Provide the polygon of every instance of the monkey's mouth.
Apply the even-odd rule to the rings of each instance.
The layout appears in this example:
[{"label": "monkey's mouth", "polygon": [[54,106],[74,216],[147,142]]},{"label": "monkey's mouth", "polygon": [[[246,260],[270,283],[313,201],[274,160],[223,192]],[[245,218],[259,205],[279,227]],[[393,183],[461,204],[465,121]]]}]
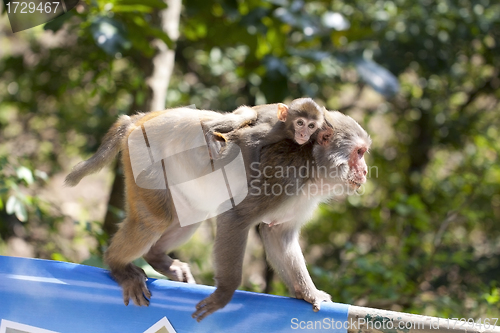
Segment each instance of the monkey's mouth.
[{"label": "monkey's mouth", "polygon": [[358,183],[352,180],[348,180],[349,183],[353,188],[358,189],[361,185],[361,183]]},{"label": "monkey's mouth", "polygon": [[308,139],[306,140],[302,138],[295,137],[295,141],[300,145],[301,145],[307,142],[308,140]]}]

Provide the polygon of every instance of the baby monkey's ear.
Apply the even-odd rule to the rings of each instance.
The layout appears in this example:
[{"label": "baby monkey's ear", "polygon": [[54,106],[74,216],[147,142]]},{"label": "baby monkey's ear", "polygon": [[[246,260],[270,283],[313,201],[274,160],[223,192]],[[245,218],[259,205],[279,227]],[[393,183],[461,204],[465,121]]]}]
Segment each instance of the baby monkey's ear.
[{"label": "baby monkey's ear", "polygon": [[324,124],[323,128],[319,131],[317,137],[317,142],[321,145],[327,147],[329,144],[332,139],[334,133],[333,129],[326,124]]},{"label": "baby monkey's ear", "polygon": [[277,117],[280,121],[285,122],[288,116],[288,106],[282,103],[278,103],[278,106]]}]

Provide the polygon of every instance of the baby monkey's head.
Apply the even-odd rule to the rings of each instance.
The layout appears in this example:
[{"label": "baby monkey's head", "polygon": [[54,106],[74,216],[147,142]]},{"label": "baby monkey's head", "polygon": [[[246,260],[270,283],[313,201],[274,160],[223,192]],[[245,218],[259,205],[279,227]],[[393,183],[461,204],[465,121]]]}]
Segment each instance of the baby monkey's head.
[{"label": "baby monkey's head", "polygon": [[278,111],[277,116],[279,120],[285,123],[285,127],[290,139],[292,139],[300,145],[305,144],[317,130],[323,126],[324,120],[324,116],[322,108],[310,98],[300,98],[292,101],[288,106],[281,103],[278,104]]}]

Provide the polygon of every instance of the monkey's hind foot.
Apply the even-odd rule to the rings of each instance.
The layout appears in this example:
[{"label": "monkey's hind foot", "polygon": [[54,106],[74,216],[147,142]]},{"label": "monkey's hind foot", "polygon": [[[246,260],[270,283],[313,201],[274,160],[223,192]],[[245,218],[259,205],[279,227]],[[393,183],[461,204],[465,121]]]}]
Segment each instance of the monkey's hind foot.
[{"label": "monkey's hind foot", "polygon": [[170,279],[174,281],[189,283],[196,284],[196,282],[190,271],[189,265],[176,259],[175,259],[170,266],[166,268],[159,265],[153,264],[155,263],[150,263],[155,270],[164,275]]},{"label": "monkey's hind foot", "polygon": [[219,291],[217,288],[216,291],[206,298],[199,302],[196,306],[196,311],[192,314],[192,318],[196,319],[198,323],[207,316],[220,309],[226,306],[230,301],[234,292],[231,293]]},{"label": "monkey's hind foot", "polygon": [[113,277],[121,286],[123,290],[123,298],[124,304],[128,306],[130,298],[133,302],[137,306],[149,306],[149,300],[152,295],[146,285],[147,277],[144,271],[140,268],[132,264],[129,264],[122,269],[112,269],[111,273]]}]

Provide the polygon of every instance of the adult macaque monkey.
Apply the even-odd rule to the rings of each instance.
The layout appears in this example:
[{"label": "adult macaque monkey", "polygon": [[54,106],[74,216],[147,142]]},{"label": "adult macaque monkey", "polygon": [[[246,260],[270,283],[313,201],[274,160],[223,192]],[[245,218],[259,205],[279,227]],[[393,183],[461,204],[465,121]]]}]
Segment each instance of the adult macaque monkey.
[{"label": "adult macaque monkey", "polygon": [[[228,304],[241,282],[243,258],[249,229],[263,222],[272,222],[273,226],[261,228],[263,241],[268,259],[287,285],[292,296],[303,299],[312,304],[314,311],[319,311],[321,302],[330,300],[330,296],[315,287],[309,274],[299,244],[299,229],[309,218],[319,203],[326,201],[335,196],[343,196],[351,189],[356,189],[366,181],[367,168],[363,157],[371,143],[369,136],[353,119],[338,112],[325,112],[326,123],[317,135],[323,144],[312,142],[300,146],[287,139],[263,147],[260,157],[261,163],[248,195],[235,207],[217,216],[217,231],[214,249],[214,257],[216,289],[211,295],[197,304],[193,317],[198,321]],[[183,134],[163,143],[181,151],[188,148],[190,135],[199,124],[190,117],[195,112],[205,124],[216,119],[223,120],[223,115],[214,112],[185,109],[171,109],[132,117],[122,116],[109,131],[97,152],[89,160],[79,163],[66,178],[67,185],[75,185],[87,174],[98,171],[121,151],[126,183],[127,216],[118,230],[105,254],[105,259],[115,280],[122,286],[124,302],[128,305],[130,297],[136,305],[148,305],[151,295],[145,283],[147,278],[143,270],[133,265],[132,261],[141,256],[157,271],[176,281],[194,282],[187,265],[170,258],[166,253],[185,242],[194,232],[198,224],[181,227],[174,206],[170,187],[163,190],[148,190],[137,185],[133,175],[127,137],[136,128],[144,128],[146,122],[160,119],[177,127]],[[267,193],[266,188],[282,187],[281,194]],[[198,167],[207,164],[205,160],[200,159]],[[304,167],[309,172],[303,177],[303,171]],[[284,166],[289,174],[282,174]],[[197,209],[186,204],[186,209]],[[279,176],[271,171],[279,171]]]},{"label": "adult macaque monkey", "polygon": [[300,98],[292,101],[289,106],[282,103],[269,104],[252,107],[243,106],[221,119],[205,122],[204,126],[207,130],[207,140],[213,151],[220,151],[225,145],[226,141],[230,141],[240,146],[248,147],[252,152],[249,158],[252,162],[258,162],[261,148],[270,144],[286,139],[290,139],[301,145],[307,143],[313,135],[323,126],[324,120],[323,110],[310,98]]}]

